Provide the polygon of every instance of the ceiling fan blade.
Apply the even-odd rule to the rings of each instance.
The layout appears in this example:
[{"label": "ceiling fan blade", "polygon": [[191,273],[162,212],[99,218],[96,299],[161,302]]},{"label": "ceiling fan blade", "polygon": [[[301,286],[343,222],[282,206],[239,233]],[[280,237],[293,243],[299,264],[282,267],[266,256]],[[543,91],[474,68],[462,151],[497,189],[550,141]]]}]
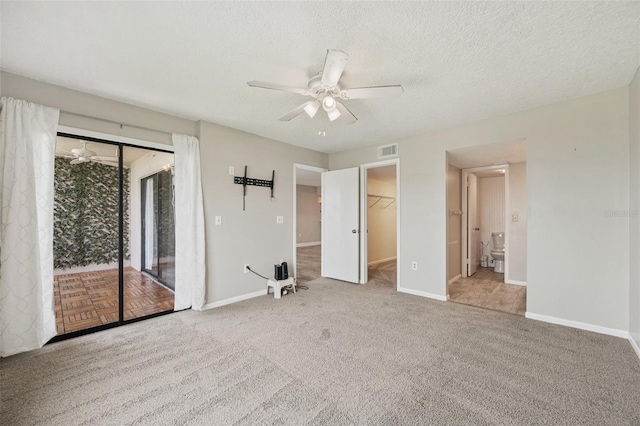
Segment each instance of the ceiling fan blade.
[{"label": "ceiling fan blade", "polygon": [[288,92],[295,93],[302,95],[312,95],[307,89],[291,87],[277,84],[253,80],[246,83],[251,87],[254,87],[275,90]]},{"label": "ceiling fan blade", "polygon": [[297,107],[278,119],[281,121],[289,121],[304,112],[307,105],[313,104],[317,101],[309,101]]},{"label": "ceiling fan blade", "polygon": [[118,157],[108,156],[93,156],[92,155],[91,160],[106,161],[118,162]]},{"label": "ceiling fan blade", "polygon": [[346,65],[349,55],[343,51],[337,50],[328,50],[325,60],[325,63],[322,75],[322,84],[326,86],[333,87],[337,85]]},{"label": "ceiling fan blade", "polygon": [[375,98],[397,96],[403,93],[404,91],[403,87],[399,85],[394,85],[390,86],[380,86],[360,88],[345,89],[340,91],[340,99],[360,99]]},{"label": "ceiling fan blade", "polygon": [[347,125],[355,123],[357,119],[349,109],[345,107],[342,103],[338,102],[336,102],[336,108],[340,111],[342,120],[343,120]]},{"label": "ceiling fan blade", "polygon": [[116,167],[120,166],[119,165],[117,162],[101,160],[97,160],[92,158],[91,162]]}]

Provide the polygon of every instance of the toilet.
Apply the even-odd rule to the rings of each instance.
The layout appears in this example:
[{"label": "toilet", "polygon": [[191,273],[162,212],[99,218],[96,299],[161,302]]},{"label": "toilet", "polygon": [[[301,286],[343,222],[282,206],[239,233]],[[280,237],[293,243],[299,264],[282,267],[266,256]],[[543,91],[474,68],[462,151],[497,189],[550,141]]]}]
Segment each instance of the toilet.
[{"label": "toilet", "polygon": [[500,273],[504,273],[504,266],[505,250],[504,246],[505,240],[504,232],[494,232],[491,234],[493,242],[493,250],[489,253],[494,260],[494,271]]}]

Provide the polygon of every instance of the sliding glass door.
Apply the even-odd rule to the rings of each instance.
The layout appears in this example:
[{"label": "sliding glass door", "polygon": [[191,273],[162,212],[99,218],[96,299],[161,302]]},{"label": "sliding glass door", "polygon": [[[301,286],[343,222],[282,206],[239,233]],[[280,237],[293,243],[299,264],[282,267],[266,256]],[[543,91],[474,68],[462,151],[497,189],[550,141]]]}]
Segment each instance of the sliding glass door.
[{"label": "sliding glass door", "polygon": [[54,251],[54,292],[58,335],[51,341],[57,341],[147,318],[172,312],[174,307],[175,258],[172,167],[174,162],[173,153],[153,149],[141,148],[94,138],[58,133],[55,166]]},{"label": "sliding glass door", "polygon": [[142,230],[142,263],[144,272],[153,276],[170,289],[175,289],[175,239],[173,178],[171,166],[167,166],[167,170],[163,170],[141,180]]}]

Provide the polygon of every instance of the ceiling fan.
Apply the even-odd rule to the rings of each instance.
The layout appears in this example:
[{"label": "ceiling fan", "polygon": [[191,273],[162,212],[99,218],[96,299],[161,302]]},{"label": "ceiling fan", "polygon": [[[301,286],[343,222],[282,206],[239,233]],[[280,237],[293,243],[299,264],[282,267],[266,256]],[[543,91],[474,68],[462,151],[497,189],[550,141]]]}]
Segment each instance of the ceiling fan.
[{"label": "ceiling fan", "polygon": [[358,120],[339,100],[362,99],[396,96],[403,93],[403,87],[399,85],[380,86],[345,89],[340,86],[339,82],[349,57],[348,53],[338,50],[328,50],[325,60],[324,69],[309,80],[308,88],[298,88],[259,81],[247,81],[248,86],[295,93],[305,96],[313,97],[314,99],[303,104],[292,110],[280,118],[280,121],[289,121],[306,111],[309,117],[313,118],[321,106],[327,114],[330,122],[340,118],[347,124],[354,124]]},{"label": "ceiling fan", "polygon": [[59,149],[59,151],[65,152],[72,155],[66,155],[62,157],[68,158],[72,158],[70,164],[75,165],[84,163],[93,162],[116,166],[118,165],[118,156],[98,156],[96,152],[86,148],[87,143],[85,141],[82,148],[75,148],[70,151]]}]

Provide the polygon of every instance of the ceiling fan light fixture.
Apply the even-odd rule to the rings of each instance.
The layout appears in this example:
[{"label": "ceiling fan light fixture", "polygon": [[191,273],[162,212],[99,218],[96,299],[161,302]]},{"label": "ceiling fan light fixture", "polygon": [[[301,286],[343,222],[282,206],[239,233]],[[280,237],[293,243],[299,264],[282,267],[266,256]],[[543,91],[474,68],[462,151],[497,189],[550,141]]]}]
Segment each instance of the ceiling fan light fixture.
[{"label": "ceiling fan light fixture", "polygon": [[335,99],[331,96],[326,96],[322,101],[322,105],[324,110],[329,113],[330,112],[334,111],[336,108],[336,103]]},{"label": "ceiling fan light fixture", "polygon": [[316,114],[319,109],[320,105],[320,103],[316,101],[317,102],[312,102],[307,104],[304,108],[304,110],[310,118],[313,118]]},{"label": "ceiling fan light fixture", "polygon": [[340,117],[341,115],[340,111],[338,111],[337,109],[333,109],[335,110],[329,111],[327,113],[330,121],[333,121]]}]

